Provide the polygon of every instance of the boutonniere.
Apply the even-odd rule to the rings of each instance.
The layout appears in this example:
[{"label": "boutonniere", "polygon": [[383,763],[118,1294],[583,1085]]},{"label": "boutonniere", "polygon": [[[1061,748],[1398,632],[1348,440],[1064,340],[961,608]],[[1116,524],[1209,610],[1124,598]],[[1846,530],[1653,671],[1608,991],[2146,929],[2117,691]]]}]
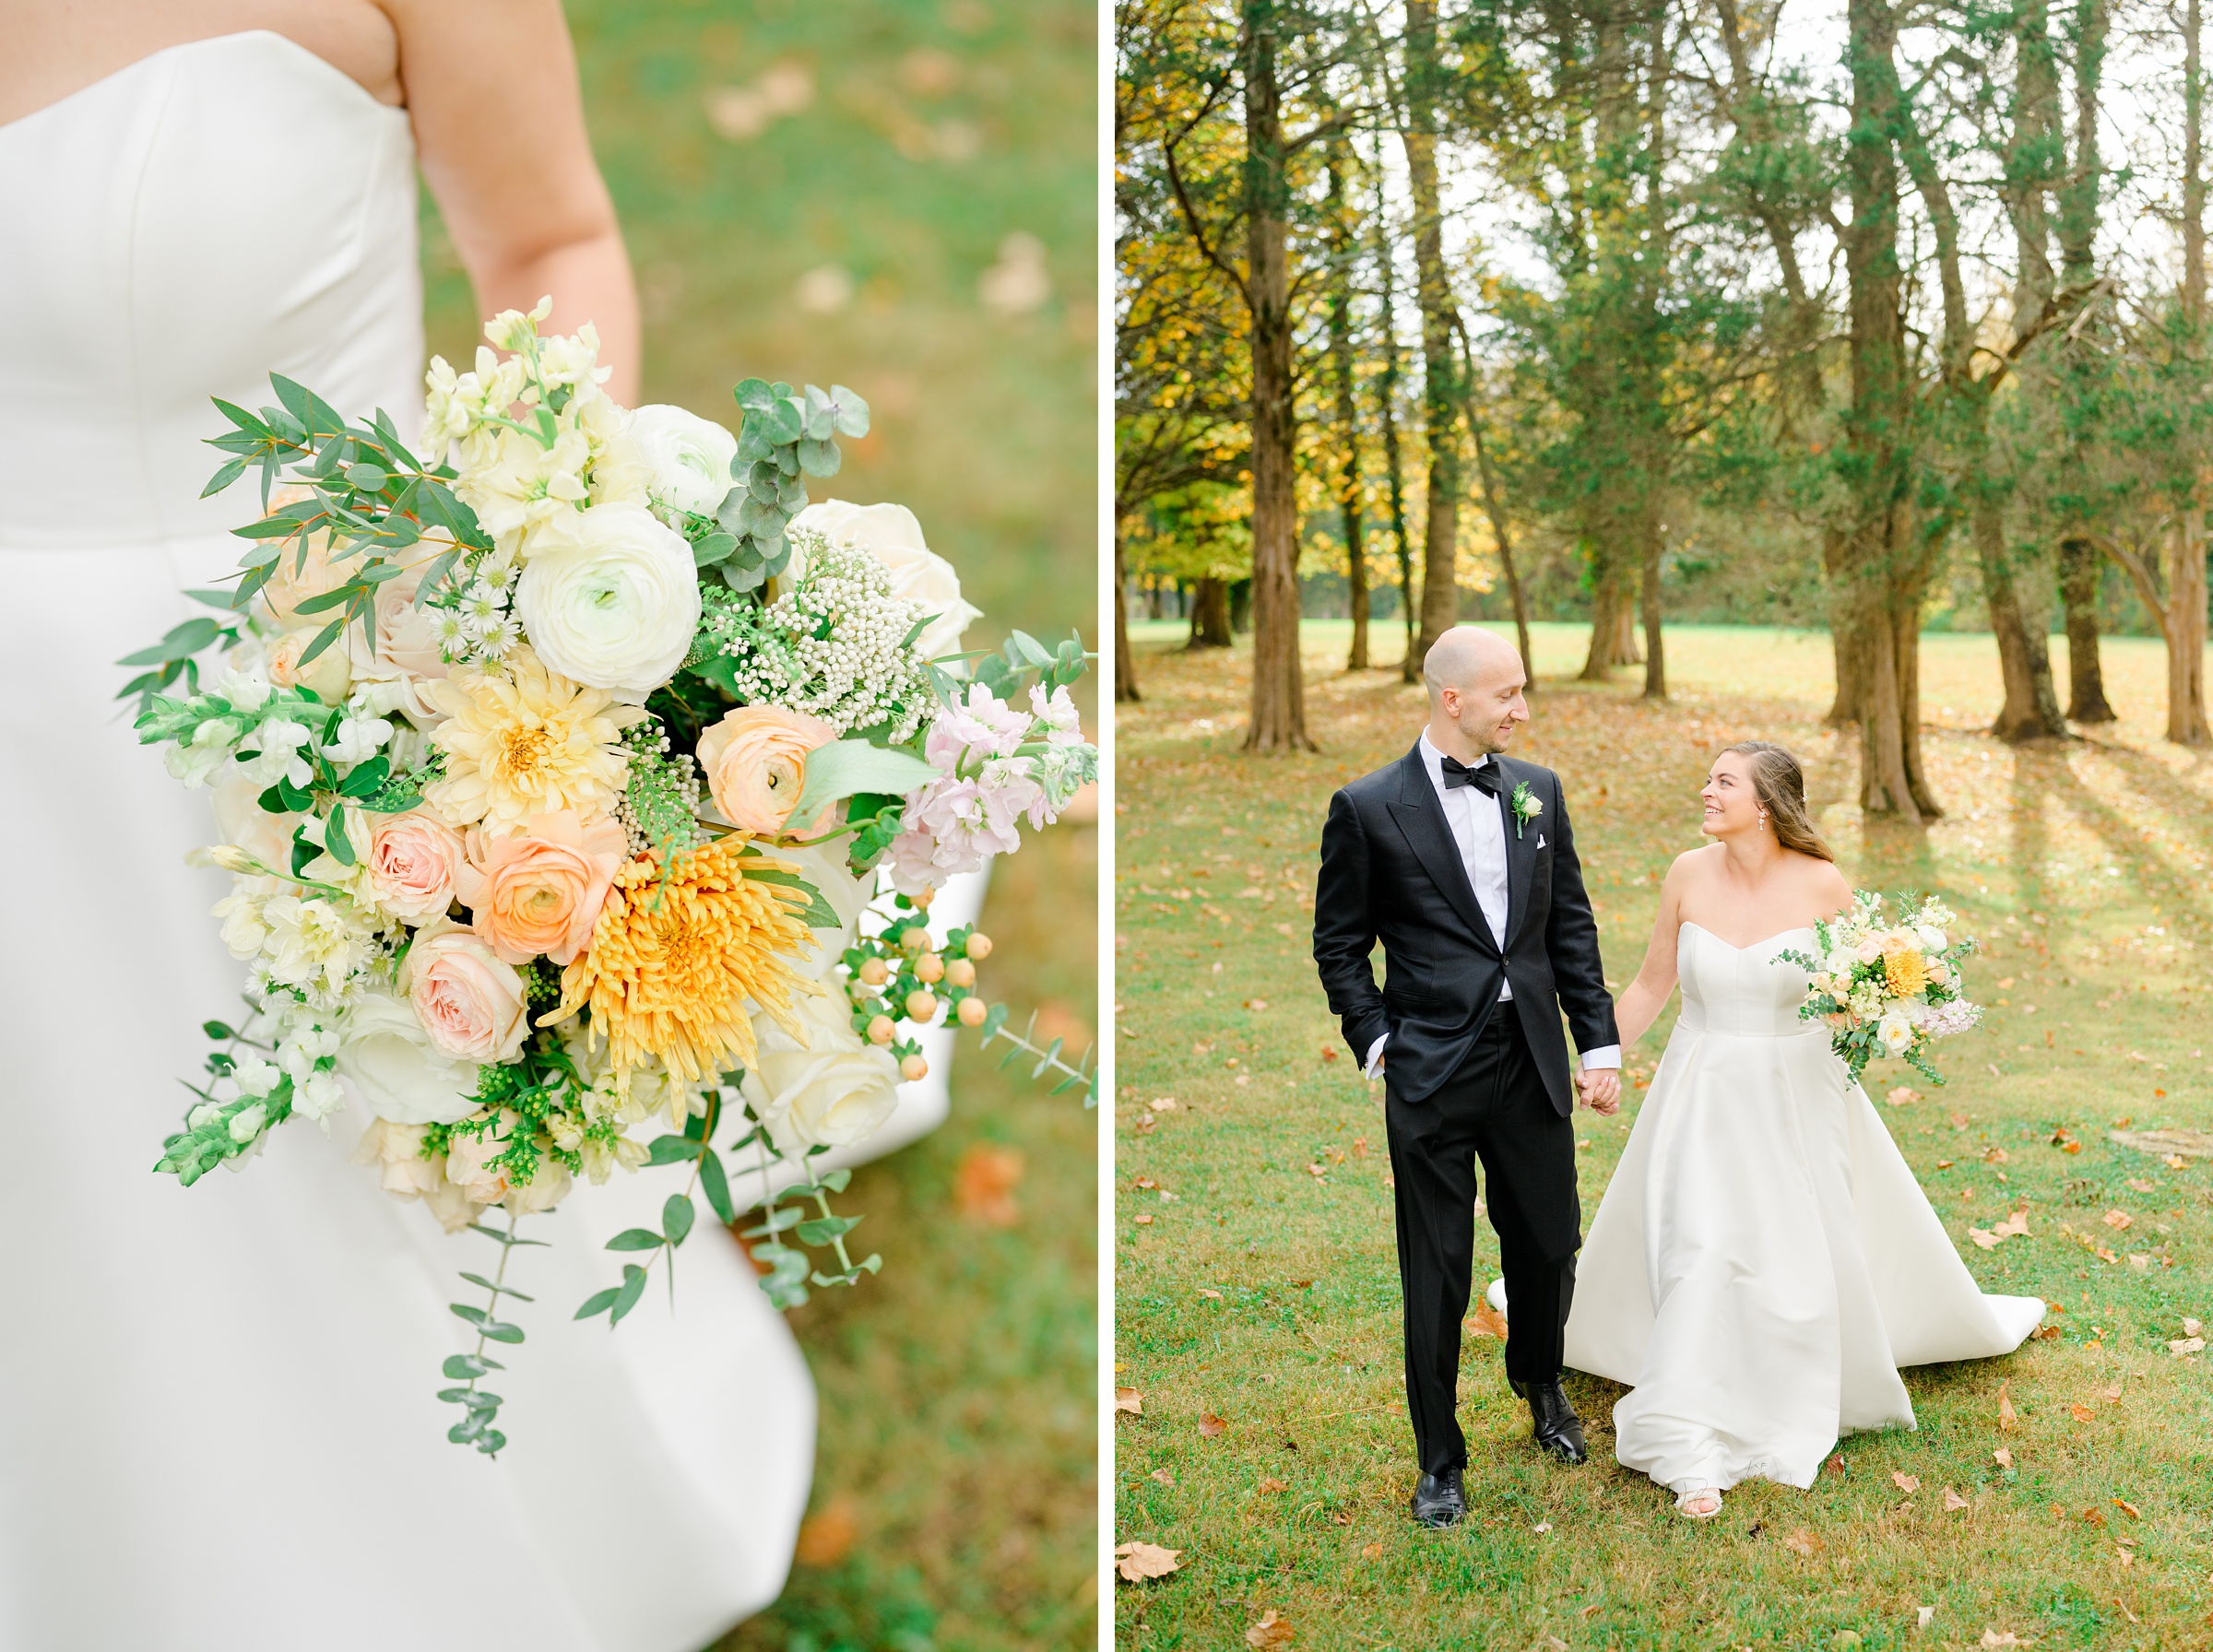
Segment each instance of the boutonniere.
[{"label": "boutonniere", "polygon": [[1510,796],[1510,806],[1516,820],[1516,836],[1520,839],[1527,823],[1540,816],[1543,810],[1543,804],[1532,792],[1526,781],[1516,784]]}]

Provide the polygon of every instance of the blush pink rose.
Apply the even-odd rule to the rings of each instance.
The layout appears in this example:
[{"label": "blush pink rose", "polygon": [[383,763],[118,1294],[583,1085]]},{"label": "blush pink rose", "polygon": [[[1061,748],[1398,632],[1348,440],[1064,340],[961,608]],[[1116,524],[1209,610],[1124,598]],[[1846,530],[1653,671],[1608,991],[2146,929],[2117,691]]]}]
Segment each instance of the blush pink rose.
[{"label": "blush pink rose", "polygon": [[702,735],[696,753],[716,808],[732,825],[751,833],[773,833],[784,828],[803,787],[807,754],[835,738],[834,730],[818,719],[770,705],[736,707]]},{"label": "blush pink rose", "polygon": [[586,819],[572,809],[530,816],[520,834],[493,839],[472,832],[468,859],[457,870],[457,893],[472,913],[475,930],[503,961],[515,965],[541,953],[556,963],[567,964],[586,948],[617,869],[628,856],[625,832],[603,814]]},{"label": "blush pink rose", "polygon": [[518,971],[499,958],[478,932],[440,918],[419,931],[403,965],[401,985],[432,1046],[449,1059],[487,1064],[503,1062],[515,1056],[528,1030],[525,986]]},{"label": "blush pink rose", "polygon": [[381,820],[372,828],[365,863],[371,890],[378,903],[401,917],[419,922],[443,914],[455,898],[456,875],[467,865],[461,836],[432,814],[420,809]]}]

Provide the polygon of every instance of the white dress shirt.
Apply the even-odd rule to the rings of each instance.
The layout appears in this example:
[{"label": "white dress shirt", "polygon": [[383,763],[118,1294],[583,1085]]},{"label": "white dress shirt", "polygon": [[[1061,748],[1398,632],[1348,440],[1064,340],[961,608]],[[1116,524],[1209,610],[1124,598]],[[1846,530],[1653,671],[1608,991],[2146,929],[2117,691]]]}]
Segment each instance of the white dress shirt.
[{"label": "white dress shirt", "polygon": [[[1442,810],[1481,910],[1501,952],[1505,950],[1509,908],[1509,877],[1503,813],[1486,792],[1475,785],[1446,786],[1442,766],[1444,756],[1428,739],[1425,730],[1416,748]],[[1619,1067],[1619,1045],[1610,1045],[1582,1053],[1580,1066],[1586,1070]],[[1378,1038],[1369,1049],[1365,1076],[1374,1078],[1389,1038],[1387,1033]],[[1502,982],[1499,1003],[1512,999],[1510,982]],[[1471,767],[1480,770],[1492,761],[1486,752]]]}]

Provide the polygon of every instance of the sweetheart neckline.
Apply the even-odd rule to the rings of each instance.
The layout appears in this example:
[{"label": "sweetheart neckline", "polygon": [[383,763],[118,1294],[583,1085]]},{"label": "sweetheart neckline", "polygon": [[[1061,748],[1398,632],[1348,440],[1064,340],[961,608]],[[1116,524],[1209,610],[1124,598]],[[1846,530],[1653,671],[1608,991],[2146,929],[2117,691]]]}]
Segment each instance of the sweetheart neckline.
[{"label": "sweetheart neckline", "polygon": [[378,110],[390,110],[406,115],[406,106],[385,104],[355,77],[315,52],[278,31],[266,29],[254,29],[207,36],[161,47],[67,93],[44,105],[0,124],[0,137],[39,120],[172,53],[265,36],[277,41],[338,78]]},{"label": "sweetheart neckline", "polygon": [[1697,929],[1720,944],[1740,953],[1754,950],[1787,935],[1815,932],[1812,925],[1793,926],[1745,946],[1735,946],[1705,926],[1691,920],[1681,920],[1681,926]]}]

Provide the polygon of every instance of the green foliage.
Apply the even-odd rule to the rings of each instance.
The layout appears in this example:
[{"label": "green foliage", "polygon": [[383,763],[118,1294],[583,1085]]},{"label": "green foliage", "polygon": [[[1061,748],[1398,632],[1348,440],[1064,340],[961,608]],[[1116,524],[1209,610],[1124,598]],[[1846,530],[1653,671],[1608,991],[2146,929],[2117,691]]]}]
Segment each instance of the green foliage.
[{"label": "green foliage", "polygon": [[732,392],[742,415],[732,474],[736,481],[715,517],[722,533],[693,542],[700,566],[715,566],[731,591],[751,592],[784,570],[791,553],[785,528],[808,502],[802,476],[829,477],[837,473],[843,459],[835,437],[862,438],[870,429],[869,407],[855,392],[836,384],[827,394],[811,384],[799,393],[787,384],[748,378]]}]

